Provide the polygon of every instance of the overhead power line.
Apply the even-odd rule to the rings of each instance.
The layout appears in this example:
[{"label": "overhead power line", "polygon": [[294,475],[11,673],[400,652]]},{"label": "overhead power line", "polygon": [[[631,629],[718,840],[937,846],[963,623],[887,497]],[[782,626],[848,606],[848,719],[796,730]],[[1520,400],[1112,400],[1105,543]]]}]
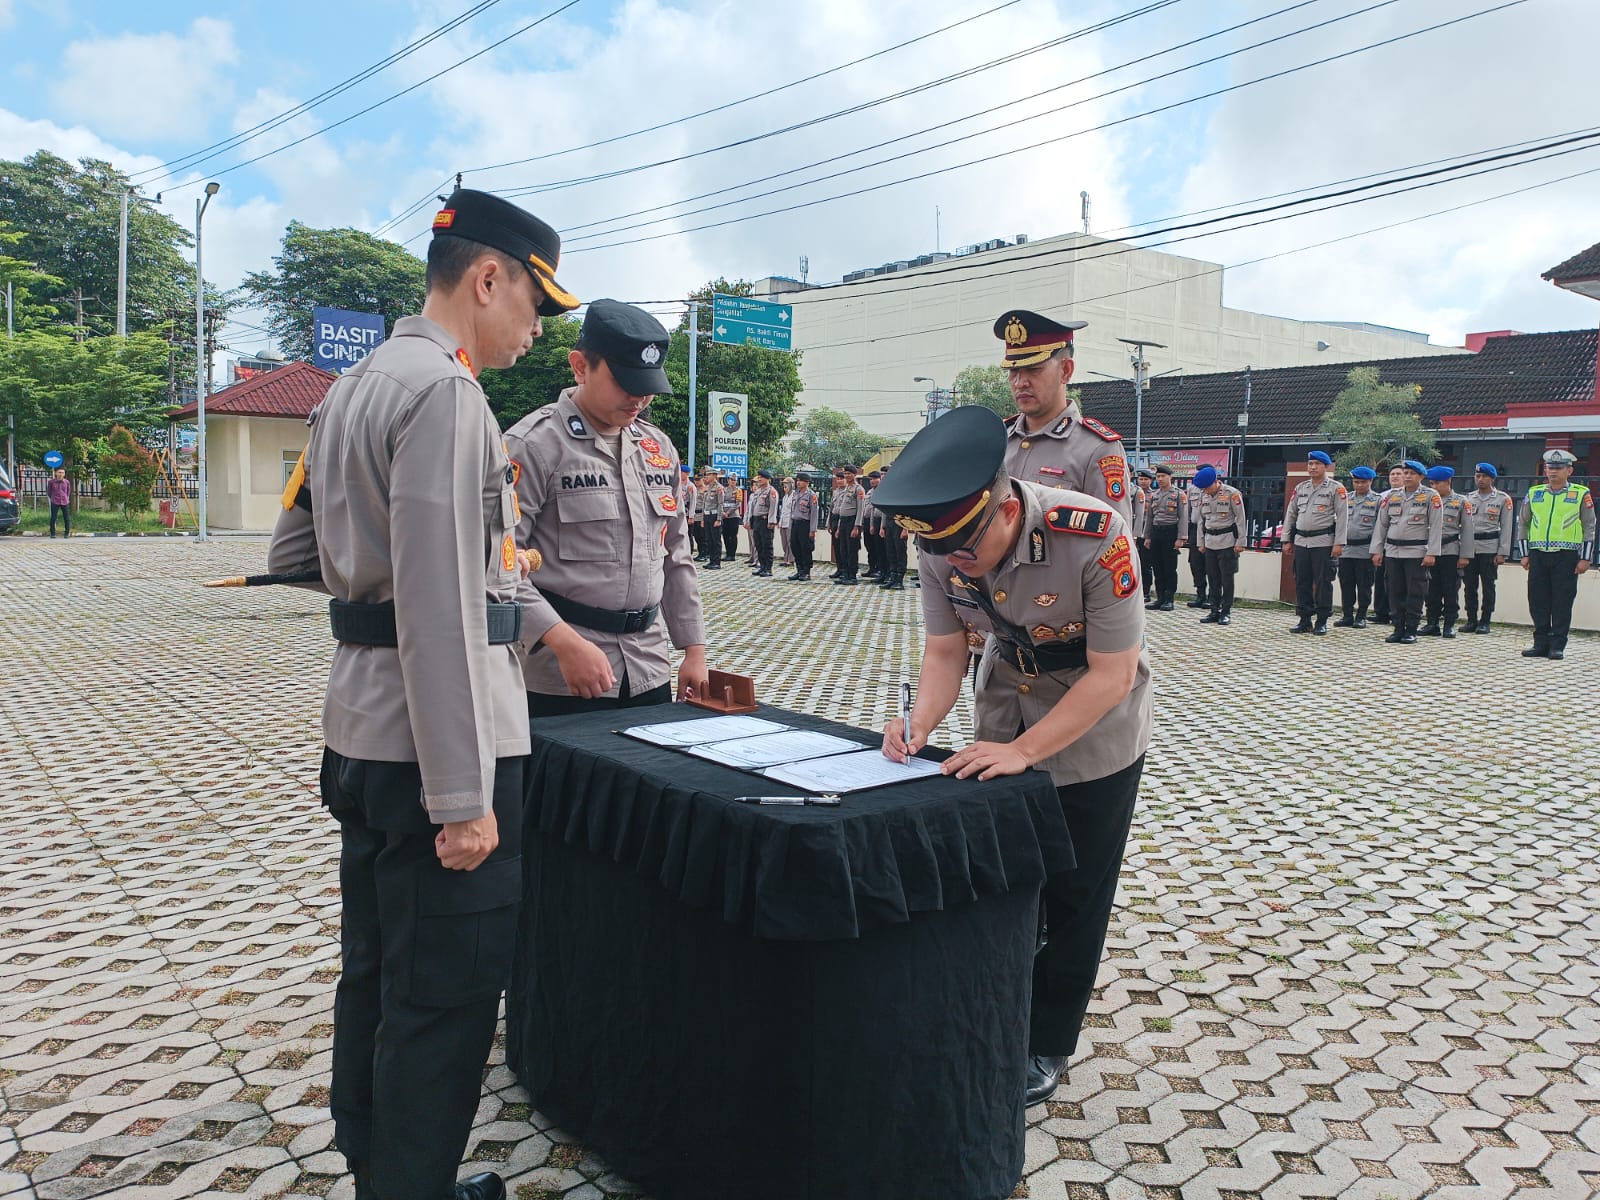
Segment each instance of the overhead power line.
[{"label": "overhead power line", "polygon": [[146,179],[146,183],[153,184],[244,144],[290,120],[349,90],[442,37],[497,4],[501,0],[482,0],[468,10],[383,59],[311,98],[280,113],[240,133],[179,158],[133,174],[130,178],[134,180],[160,173],[155,179]]}]

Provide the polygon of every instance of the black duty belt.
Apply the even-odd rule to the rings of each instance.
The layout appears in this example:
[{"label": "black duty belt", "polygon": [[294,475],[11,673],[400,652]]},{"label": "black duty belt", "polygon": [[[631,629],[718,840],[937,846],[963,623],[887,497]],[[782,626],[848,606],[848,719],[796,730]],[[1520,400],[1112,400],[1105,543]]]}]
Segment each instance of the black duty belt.
[{"label": "black duty belt", "polygon": [[1417,546],[1426,546],[1428,543],[1428,539],[1402,539],[1388,538],[1385,545],[1402,546],[1406,547]]},{"label": "black duty belt", "polygon": [[[330,624],[334,638],[342,644],[393,647],[398,645],[397,629],[393,602],[379,603],[348,602],[335,599],[329,602]],[[522,609],[518,603],[489,602],[487,606],[487,641],[489,645],[503,645],[515,643],[519,639]]]},{"label": "black duty belt", "polygon": [[1333,524],[1329,526],[1315,530],[1309,530],[1296,527],[1294,532],[1297,537],[1306,537],[1321,536],[1333,533],[1336,528]]},{"label": "black duty belt", "polygon": [[1227,527],[1216,528],[1206,527],[1203,531],[1209,536],[1217,536],[1224,535],[1237,536],[1237,525],[1231,525]]},{"label": "black duty belt", "polygon": [[1370,531],[1363,535],[1347,535],[1347,545],[1366,545],[1370,543],[1373,534]]},{"label": "black duty belt", "polygon": [[1475,541],[1485,541],[1498,542],[1500,539],[1500,535],[1497,531],[1496,533],[1482,534],[1475,535]]},{"label": "black duty belt", "polygon": [[1042,646],[1027,646],[1004,639],[997,635],[995,639],[998,657],[1027,676],[1036,677],[1042,672],[1047,672],[1083,668],[1088,665],[1086,639],[1080,638]]},{"label": "black duty belt", "polygon": [[642,632],[652,625],[660,610],[660,604],[655,604],[643,609],[618,611],[600,609],[585,605],[541,588],[541,594],[561,618],[571,624],[605,633],[622,634]]}]

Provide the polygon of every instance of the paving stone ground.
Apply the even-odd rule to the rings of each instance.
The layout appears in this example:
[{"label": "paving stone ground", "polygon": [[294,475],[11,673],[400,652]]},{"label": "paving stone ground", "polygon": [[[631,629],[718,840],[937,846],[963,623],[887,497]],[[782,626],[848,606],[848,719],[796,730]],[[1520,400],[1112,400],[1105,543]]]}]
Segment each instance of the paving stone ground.
[{"label": "paving stone ground", "polygon": [[[1150,620],[1158,719],[1097,997],[1068,1083],[1029,1122],[1026,1174],[1015,1194],[1037,1200],[1249,1200],[1304,1196],[1577,1199],[1600,1194],[1600,808],[1593,771],[1600,641],[1579,639],[1564,664],[1521,660],[1519,632],[1388,648],[1377,630],[1291,638],[1282,610],[1239,611],[1230,630],[1201,627],[1182,609]],[[326,1110],[339,915],[335,828],[317,807],[318,709],[331,648],[320,597],[282,589],[202,591],[195,580],[261,568],[264,542],[6,541],[0,551],[0,1197],[350,1196]],[[918,654],[917,594],[756,581],[731,568],[704,578],[714,663],[757,674],[766,700],[879,726]],[[472,1167],[499,1169],[522,1200],[635,1195],[635,1189],[532,1109],[495,1050],[469,1151]],[[1581,717],[1552,715],[1578,696]]]}]

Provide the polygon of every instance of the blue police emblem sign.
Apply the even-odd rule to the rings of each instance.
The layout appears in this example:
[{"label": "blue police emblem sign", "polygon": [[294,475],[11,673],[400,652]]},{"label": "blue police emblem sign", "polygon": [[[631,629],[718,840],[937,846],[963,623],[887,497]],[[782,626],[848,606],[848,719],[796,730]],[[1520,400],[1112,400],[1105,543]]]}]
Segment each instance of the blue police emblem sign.
[{"label": "blue police emblem sign", "polygon": [[709,437],[712,467],[717,471],[746,477],[749,473],[748,422],[748,398],[746,394],[712,392],[708,394],[711,422]]}]

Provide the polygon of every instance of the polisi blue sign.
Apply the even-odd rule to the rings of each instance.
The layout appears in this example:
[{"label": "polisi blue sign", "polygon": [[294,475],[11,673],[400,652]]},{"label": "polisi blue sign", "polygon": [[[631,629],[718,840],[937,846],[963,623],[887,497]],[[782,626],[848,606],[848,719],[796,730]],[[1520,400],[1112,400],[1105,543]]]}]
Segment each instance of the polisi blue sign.
[{"label": "polisi blue sign", "polygon": [[382,315],[315,306],[313,310],[313,364],[336,374],[358,363],[385,340],[384,321]]}]

